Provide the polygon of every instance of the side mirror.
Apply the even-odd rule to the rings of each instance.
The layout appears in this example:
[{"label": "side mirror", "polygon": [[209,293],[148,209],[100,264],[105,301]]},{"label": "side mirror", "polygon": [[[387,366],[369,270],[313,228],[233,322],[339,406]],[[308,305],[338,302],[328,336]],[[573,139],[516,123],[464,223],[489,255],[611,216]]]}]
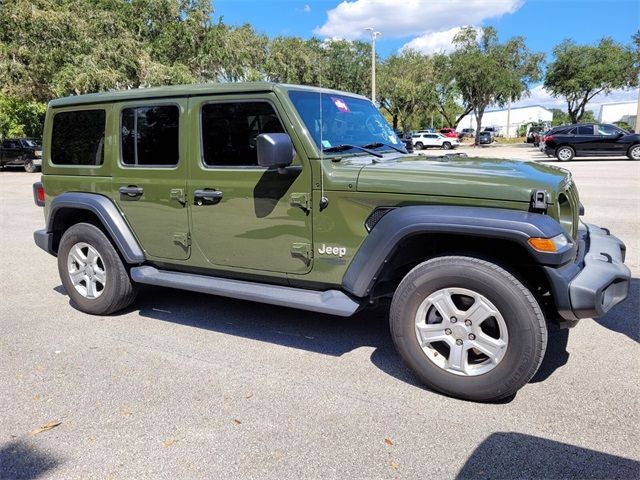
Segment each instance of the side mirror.
[{"label": "side mirror", "polygon": [[292,142],[288,134],[282,133],[259,134],[256,139],[257,157],[259,166],[266,167],[270,169],[277,169],[280,171],[291,165],[295,154]]}]

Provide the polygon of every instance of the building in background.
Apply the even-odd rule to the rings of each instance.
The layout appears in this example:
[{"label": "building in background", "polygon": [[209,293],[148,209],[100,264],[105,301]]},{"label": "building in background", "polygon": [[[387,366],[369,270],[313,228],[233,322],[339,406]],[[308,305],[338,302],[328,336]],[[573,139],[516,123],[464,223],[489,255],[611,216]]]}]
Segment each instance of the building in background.
[{"label": "building in background", "polygon": [[606,103],[601,105],[598,116],[598,121],[602,123],[609,123],[624,122],[628,124],[634,129],[638,130],[636,123],[637,107],[637,102],[633,101],[631,102],[624,102]]},{"label": "building in background", "polygon": [[[554,114],[546,108],[539,105],[532,106],[518,107],[511,108],[509,114],[509,109],[505,109],[485,111],[482,120],[482,128],[491,127],[495,127],[499,135],[503,136],[516,137],[519,127],[531,123],[551,123]],[[461,121],[456,130],[460,131],[464,128],[477,128],[475,115],[470,114]]]}]

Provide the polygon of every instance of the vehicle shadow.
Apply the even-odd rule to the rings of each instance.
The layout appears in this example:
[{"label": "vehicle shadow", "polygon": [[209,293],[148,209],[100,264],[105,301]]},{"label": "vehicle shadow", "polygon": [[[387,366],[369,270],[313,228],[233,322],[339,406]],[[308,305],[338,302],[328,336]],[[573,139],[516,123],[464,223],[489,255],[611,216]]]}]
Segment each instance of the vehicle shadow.
[{"label": "vehicle shadow", "polygon": [[615,332],[621,333],[633,340],[640,343],[640,279],[636,278],[632,278],[627,299],[623,302],[616,306],[603,317],[595,320],[598,324]]},{"label": "vehicle shadow", "polygon": [[483,441],[472,453],[456,476],[458,480],[471,479],[510,479],[514,478],[525,479],[588,478],[640,478],[640,463],[634,460],[539,437],[510,432],[498,432],[492,434]]},{"label": "vehicle shadow", "polygon": [[15,479],[31,479],[44,476],[47,472],[55,468],[63,462],[47,453],[41,451],[34,445],[22,440],[14,440],[0,447],[0,478]]},{"label": "vehicle shadow", "polygon": [[[369,307],[351,317],[346,318],[239,300],[159,287],[143,286],[135,303],[122,313],[137,312],[144,317],[284,346],[337,357],[363,347],[370,347],[374,349],[370,357],[372,364],[389,375],[408,384],[421,388],[426,388],[404,364],[394,347],[388,325],[389,305]],[[540,382],[546,379],[567,362],[569,355],[566,350],[569,331],[551,327],[549,333],[549,345],[538,373],[531,382]],[[58,293],[64,293],[64,288],[60,286],[55,289]],[[512,401],[512,396],[502,402]]]}]

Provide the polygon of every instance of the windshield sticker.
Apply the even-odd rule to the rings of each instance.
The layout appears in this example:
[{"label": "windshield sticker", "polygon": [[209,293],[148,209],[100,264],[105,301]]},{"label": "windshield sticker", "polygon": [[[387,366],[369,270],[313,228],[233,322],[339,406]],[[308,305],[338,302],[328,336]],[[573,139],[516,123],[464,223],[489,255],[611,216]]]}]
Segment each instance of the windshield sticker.
[{"label": "windshield sticker", "polygon": [[346,102],[342,99],[335,97],[331,97],[331,99],[338,110],[345,113],[351,113],[351,111],[348,106]]},{"label": "windshield sticker", "polygon": [[327,140],[323,140],[322,142],[322,146],[325,148],[329,148],[331,147],[331,143]]}]

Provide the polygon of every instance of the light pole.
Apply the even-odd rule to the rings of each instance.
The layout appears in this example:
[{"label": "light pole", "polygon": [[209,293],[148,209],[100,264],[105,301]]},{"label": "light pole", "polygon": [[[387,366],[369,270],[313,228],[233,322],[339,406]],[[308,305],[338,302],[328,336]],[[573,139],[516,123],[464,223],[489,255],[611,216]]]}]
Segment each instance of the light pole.
[{"label": "light pole", "polygon": [[371,98],[373,103],[376,104],[376,74],[375,70],[376,60],[376,54],[375,45],[376,39],[382,34],[376,30],[372,27],[364,29],[370,32],[372,45],[372,69],[371,92]]}]

